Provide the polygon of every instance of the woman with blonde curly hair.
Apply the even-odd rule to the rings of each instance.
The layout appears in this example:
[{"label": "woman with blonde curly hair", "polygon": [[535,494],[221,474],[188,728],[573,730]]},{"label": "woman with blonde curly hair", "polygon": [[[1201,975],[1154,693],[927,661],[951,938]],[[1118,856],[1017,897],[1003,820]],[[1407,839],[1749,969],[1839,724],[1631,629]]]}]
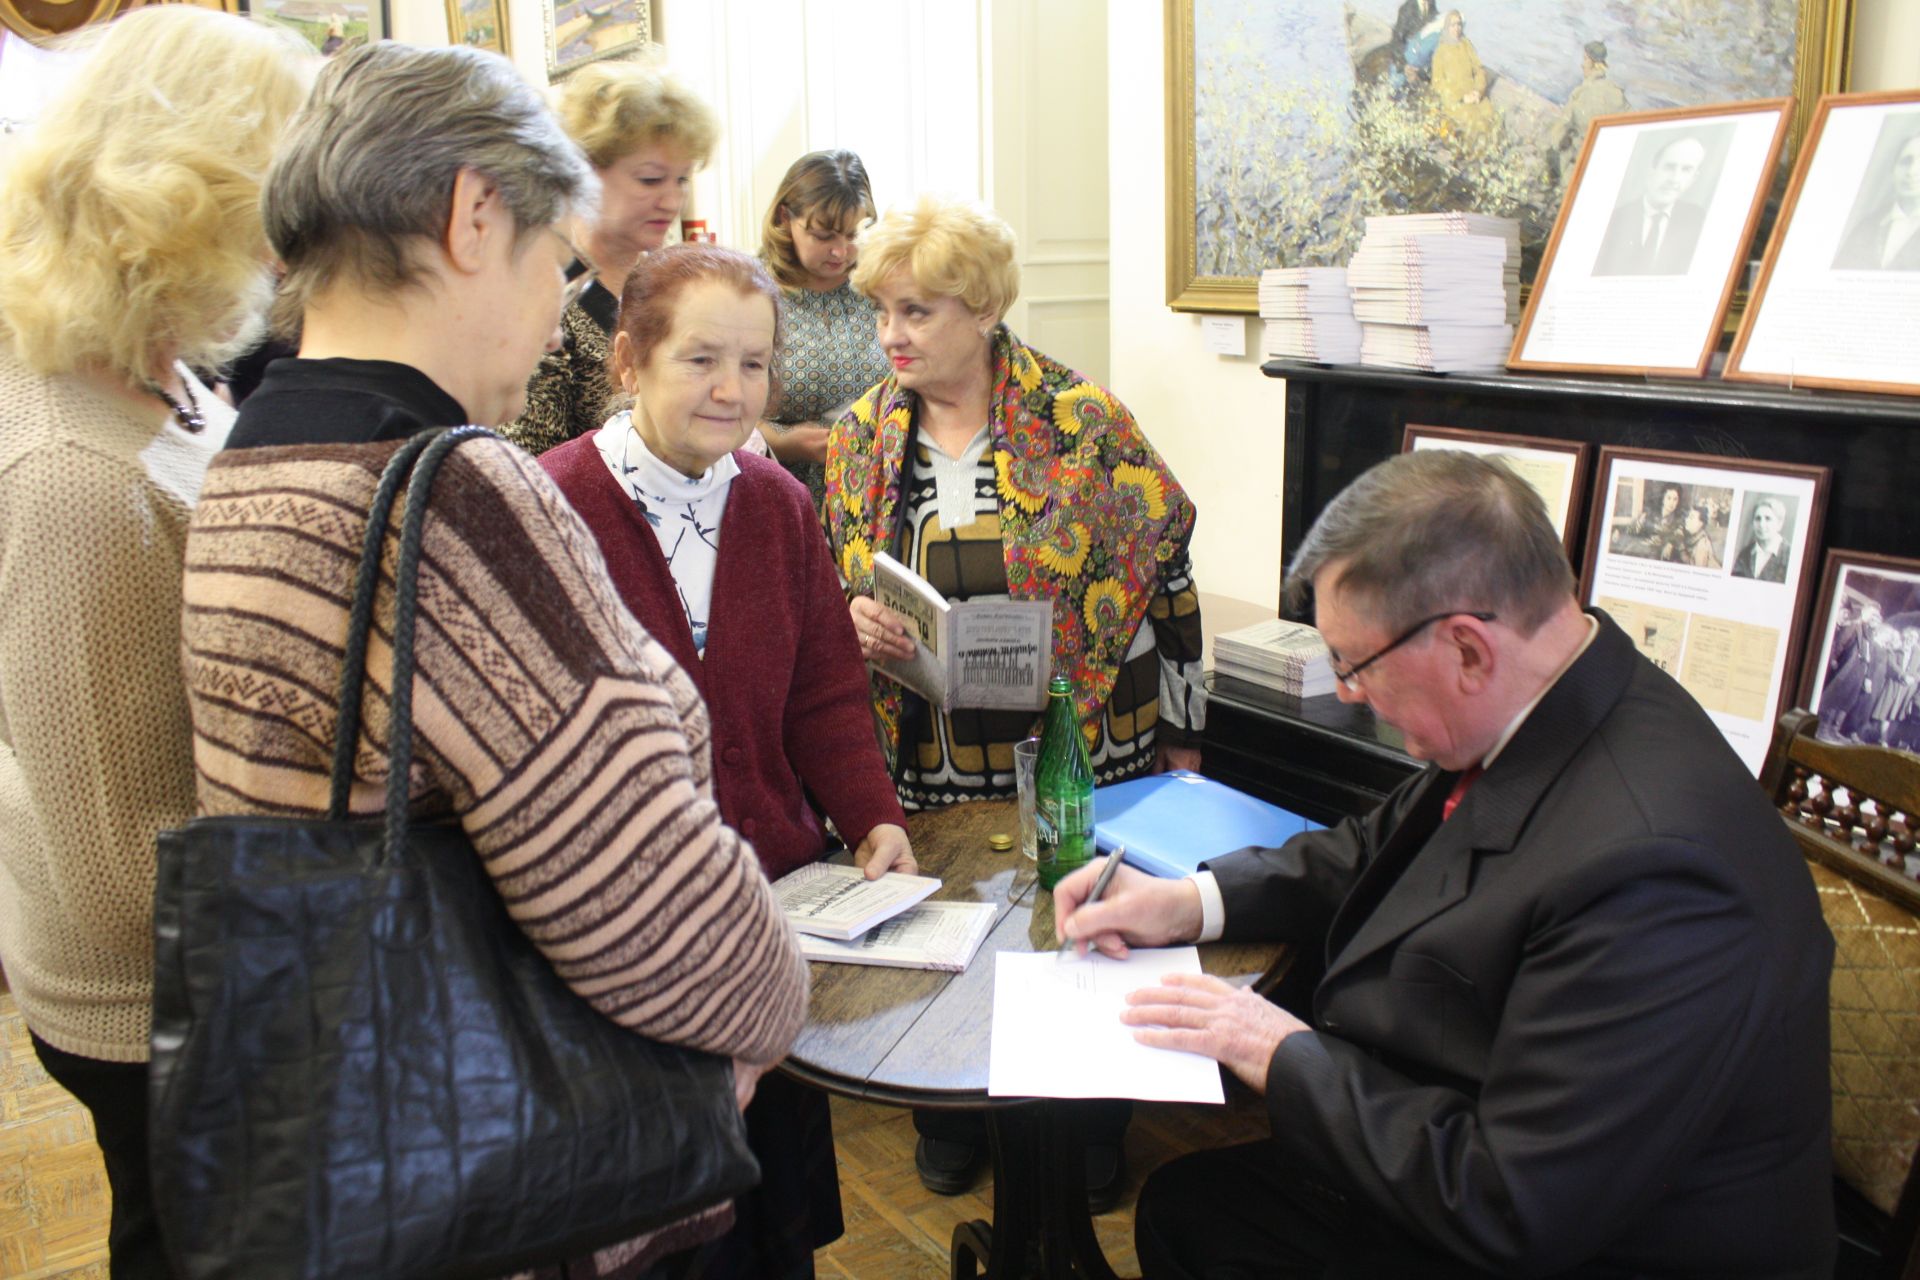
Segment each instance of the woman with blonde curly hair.
[{"label": "woman with blonde curly hair", "polygon": [[0,960],[45,1069],[91,1110],[112,1193],[112,1276],[164,1275],[146,1175],[146,1101],[155,833],[194,816],[194,774],[179,645],[183,535],[204,473],[234,417],[189,370],[214,367],[254,339],[271,289],[258,196],[277,139],[302,100],[317,58],[295,36],[194,6],[137,9],[94,34],[83,65],[12,154],[0,186],[0,597]]},{"label": "woman with blonde curly hair", "polygon": [[[827,447],[825,518],[863,652],[869,661],[915,653],[903,618],[873,600],[873,553],[887,550],[952,600],[999,597],[1052,601],[1054,617],[1052,671],[1069,677],[1096,775],[1102,784],[1165,767],[1197,768],[1203,716],[1200,616],[1188,551],[1194,506],[1124,406],[1102,388],[1023,343],[1002,322],[1019,289],[1012,231],[997,215],[976,206],[928,197],[909,211],[890,211],[862,236],[852,284],[877,304],[879,342],[892,371],[834,424]],[[1013,794],[1013,745],[1039,731],[1038,711],[930,707],[881,674],[871,681],[880,734],[908,810]],[[951,1194],[968,1186],[979,1147],[975,1136],[918,1112],[922,1137],[915,1161],[928,1188]],[[1098,1207],[1117,1195],[1121,1177],[1117,1144],[1099,1140],[1089,1156],[1090,1197]]]},{"label": "woman with blonde curly hair", "polygon": [[585,152],[601,183],[597,216],[575,219],[568,231],[577,257],[568,274],[579,294],[562,313],[562,348],[543,360],[528,383],[526,409],[500,433],[534,455],[599,428],[620,405],[607,368],[625,280],[641,256],[663,246],[685,203],[693,171],[708,161],[719,134],[718,121],[710,107],[674,76],[650,64],[605,61],[592,63],[571,74],[559,90],[554,110],[569,135]]}]

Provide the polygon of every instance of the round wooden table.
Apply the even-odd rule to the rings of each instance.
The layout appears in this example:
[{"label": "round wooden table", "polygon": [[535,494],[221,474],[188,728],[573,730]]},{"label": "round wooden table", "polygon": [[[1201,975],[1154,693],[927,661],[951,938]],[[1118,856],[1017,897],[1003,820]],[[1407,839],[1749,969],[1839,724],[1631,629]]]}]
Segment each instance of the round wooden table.
[{"label": "round wooden table", "polygon": [[[813,963],[809,1019],[783,1068],[788,1074],[831,1093],[900,1106],[984,1111],[993,1159],[994,1221],[961,1224],[952,1241],[953,1277],[974,1277],[982,1260],[990,1277],[1040,1276],[1050,1279],[1115,1280],[1095,1238],[1087,1203],[1080,1107],[1060,1100],[990,1098],[987,1087],[996,952],[1054,949],[1053,895],[1038,888],[1034,866],[1017,851],[995,852],[988,844],[990,834],[1017,835],[1017,816],[1011,800],[958,805],[910,816],[909,829],[921,872],[943,880],[935,900],[992,902],[1001,909],[994,927],[964,973]],[[1285,949],[1278,945],[1207,945],[1199,950],[1205,972],[1268,990],[1284,975]]]}]

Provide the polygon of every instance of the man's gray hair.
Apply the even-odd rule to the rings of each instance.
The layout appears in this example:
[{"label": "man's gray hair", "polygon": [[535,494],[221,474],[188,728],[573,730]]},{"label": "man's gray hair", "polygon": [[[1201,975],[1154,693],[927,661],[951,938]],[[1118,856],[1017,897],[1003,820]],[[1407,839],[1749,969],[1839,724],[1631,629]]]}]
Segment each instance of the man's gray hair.
[{"label": "man's gray hair", "polygon": [[424,269],[415,256],[422,241],[437,241],[447,228],[455,179],[463,168],[477,171],[496,184],[521,233],[549,226],[565,214],[589,211],[599,187],[588,161],[536,92],[503,57],[466,47],[422,48],[384,40],[345,52],[330,60],[291,127],[267,176],[262,201],[268,239],[286,269],[274,319],[288,332],[316,293],[342,280],[376,292],[396,292],[418,281]]},{"label": "man's gray hair", "polygon": [[1490,611],[1523,634],[1530,634],[1573,596],[1574,580],[1563,545],[1537,492],[1501,461],[1453,450],[1427,450],[1400,455],[1374,466],[1341,492],[1315,520],[1288,569],[1285,592],[1291,610],[1303,613],[1318,576],[1332,571],[1343,597],[1386,631],[1399,631],[1425,617],[1448,610]]}]

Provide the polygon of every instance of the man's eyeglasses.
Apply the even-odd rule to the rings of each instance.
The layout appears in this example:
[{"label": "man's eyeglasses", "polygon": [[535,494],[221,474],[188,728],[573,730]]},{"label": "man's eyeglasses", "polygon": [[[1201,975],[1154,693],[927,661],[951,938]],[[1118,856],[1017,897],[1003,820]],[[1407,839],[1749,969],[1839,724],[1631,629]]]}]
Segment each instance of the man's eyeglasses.
[{"label": "man's eyeglasses", "polygon": [[1489,624],[1497,619],[1496,613],[1481,611],[1449,610],[1421,619],[1373,654],[1358,663],[1343,667],[1337,656],[1330,651],[1331,667],[1334,675],[1349,691],[1359,692],[1361,688],[1359,677],[1363,671],[1413,639],[1431,625],[1453,616],[1468,616]]}]

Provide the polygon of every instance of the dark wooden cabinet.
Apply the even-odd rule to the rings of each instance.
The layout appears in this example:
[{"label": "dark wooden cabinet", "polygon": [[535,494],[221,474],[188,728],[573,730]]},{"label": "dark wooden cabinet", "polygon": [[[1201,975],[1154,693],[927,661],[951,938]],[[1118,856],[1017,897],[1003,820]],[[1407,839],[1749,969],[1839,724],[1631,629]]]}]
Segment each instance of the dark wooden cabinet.
[{"label": "dark wooden cabinet", "polygon": [[[1308,527],[1333,496],[1371,465],[1398,451],[1408,423],[1584,441],[1597,447],[1607,444],[1826,466],[1833,472],[1824,526],[1814,544],[1817,555],[1832,547],[1920,557],[1920,399],[1732,384],[1716,380],[1667,380],[1498,374],[1441,376],[1350,366],[1315,366],[1276,361],[1264,365],[1265,375],[1286,380],[1283,508],[1280,514],[1283,560],[1290,560]],[[1417,766],[1367,713],[1332,698],[1290,700],[1239,681],[1215,681],[1207,731],[1206,772],[1322,822],[1365,809]]]}]

